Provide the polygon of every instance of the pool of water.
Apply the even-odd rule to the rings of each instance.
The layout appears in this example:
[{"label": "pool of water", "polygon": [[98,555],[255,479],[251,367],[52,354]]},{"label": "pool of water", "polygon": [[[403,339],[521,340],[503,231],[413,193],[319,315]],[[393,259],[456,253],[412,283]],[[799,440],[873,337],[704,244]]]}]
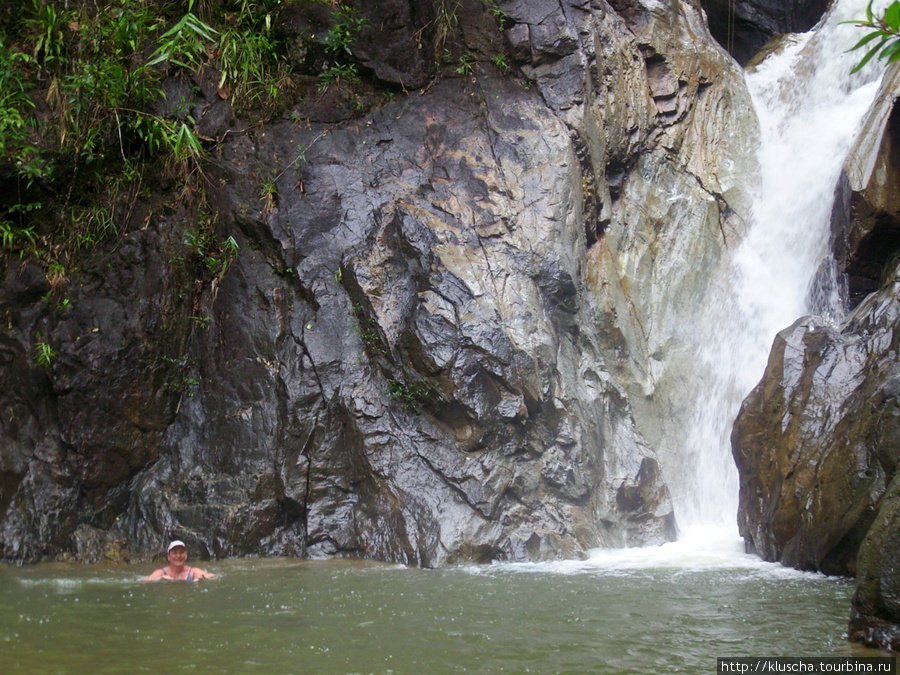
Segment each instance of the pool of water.
[{"label": "pool of water", "polygon": [[715,673],[716,656],[845,656],[853,653],[845,638],[853,582],[783,569],[738,552],[736,540],[705,547],[694,541],[647,549],[597,553],[588,560],[541,564],[470,566],[431,570],[347,560],[248,559],[203,563],[221,578],[200,583],[141,583],[150,566],[87,566],[46,564],[22,568],[0,566],[0,673],[232,672],[241,673]]}]

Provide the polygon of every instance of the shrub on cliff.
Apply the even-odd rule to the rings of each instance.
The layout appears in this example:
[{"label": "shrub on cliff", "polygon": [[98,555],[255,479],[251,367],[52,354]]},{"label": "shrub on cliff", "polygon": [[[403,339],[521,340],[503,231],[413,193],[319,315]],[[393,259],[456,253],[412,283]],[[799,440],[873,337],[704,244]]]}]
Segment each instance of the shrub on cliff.
[{"label": "shrub on cliff", "polygon": [[270,27],[282,0],[232,0],[220,3],[190,0],[185,3],[168,3],[157,0],[109,0],[99,3],[76,0],[62,5],[44,0],[29,0],[18,15],[3,15],[0,19],[0,251],[38,261],[48,273],[75,267],[80,254],[122,230],[143,186],[147,166],[155,167],[151,175],[170,174],[177,184],[189,186],[181,195],[198,192],[204,141],[198,133],[190,102],[165,101],[165,77],[180,72],[216,72],[219,95],[237,105],[269,106],[290,89],[279,53],[278,39]]}]

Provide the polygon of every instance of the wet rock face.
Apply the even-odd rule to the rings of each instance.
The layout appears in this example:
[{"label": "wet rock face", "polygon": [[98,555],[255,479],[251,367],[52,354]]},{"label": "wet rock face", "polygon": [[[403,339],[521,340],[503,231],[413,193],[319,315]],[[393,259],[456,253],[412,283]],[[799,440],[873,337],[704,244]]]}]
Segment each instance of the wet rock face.
[{"label": "wet rock face", "polygon": [[[353,56],[358,63],[382,83],[413,89],[421,88],[432,79],[435,56],[431,43],[439,26],[437,15],[439,6],[432,2],[416,2],[412,0],[375,0],[365,3],[344,3],[352,8],[354,20],[362,22],[373,30],[362,30],[352,41]],[[329,31],[339,20],[338,7],[330,4],[290,0],[280,10],[278,28],[288,36],[291,44],[287,57],[298,70],[302,70],[313,61],[327,57],[325,48]]]},{"label": "wet rock face", "polygon": [[855,574],[858,548],[876,517],[886,485],[890,482],[900,457],[897,446],[900,372],[896,359],[897,341],[894,328],[900,309],[896,286],[888,293],[869,298],[839,331],[813,319],[802,320],[777,336],[763,380],[744,401],[732,434],[733,454],[741,476],[739,526],[748,547],[767,560],[806,570],[817,570],[832,574]]},{"label": "wet rock face", "polygon": [[[166,276],[159,238],[150,232],[135,232],[115,250],[86,264],[79,284],[66,289],[72,307],[51,316],[46,312],[46,297],[57,298],[39,270],[30,265],[5,263],[0,305],[7,322],[2,341],[0,380],[4,412],[0,460],[0,510],[3,514],[2,557],[26,560],[38,559],[50,551],[67,550],[69,535],[89,512],[94,526],[111,527],[128,500],[128,481],[156,458],[161,440],[177,403],[166,386],[160,346],[176,350],[180,340],[171,308],[166,306],[167,287],[177,280]],[[53,350],[47,365],[35,363],[42,345]]]},{"label": "wet rock face", "polygon": [[[862,141],[856,149],[864,154],[860,161],[855,155],[849,162],[836,192],[836,202],[832,220],[833,238],[832,249],[846,276],[849,305],[854,307],[869,294],[878,290],[891,270],[900,249],[900,150],[900,111],[892,104],[900,91],[900,74],[895,70],[884,86],[885,94],[881,98],[875,111],[884,108],[867,125]],[[874,133],[877,146],[867,149],[865,138]],[[868,171],[860,171],[859,166],[866,167]]]},{"label": "wet rock face", "polygon": [[[659,413],[680,395],[665,373],[669,347],[679,345],[669,306],[695,299],[706,278],[701,267],[717,263],[746,206],[738,186],[755,132],[740,77],[731,60],[709,39],[698,6],[689,2],[506,1],[502,40],[526,79],[510,77],[485,61],[468,72],[344,122],[287,121],[226,133],[209,167],[210,209],[197,212],[157,209],[108,251],[100,251],[70,284],[71,310],[51,311],[40,300],[49,290],[37,270],[5,260],[0,355],[0,404],[5,411],[0,452],[0,557],[28,561],[68,552],[82,559],[153,553],[170,536],[185,540],[194,555],[357,555],[426,566],[461,560],[529,560],[579,556],[591,547],[659,543],[675,536]],[[384,82],[418,77],[423,62],[391,51],[382,64],[367,65]],[[460,15],[462,37],[476,53],[491,41],[483,10]],[[405,35],[427,20],[424,3],[380,3],[395,8],[391,25]],[[214,243],[233,235],[239,254],[225,266],[221,246],[186,247],[184,231]],[[46,368],[36,363],[35,342],[52,345],[55,355]],[[359,58],[378,59],[378,50],[366,42]],[[290,15],[299,27],[322,17]],[[678,210],[679,200],[702,207]]]},{"label": "wet rock face", "polygon": [[[217,555],[254,550],[311,555],[356,554],[426,566],[465,558],[518,560],[577,555],[590,546],[663,541],[672,534],[671,507],[652,452],[635,432],[626,398],[596,365],[600,361],[592,336],[580,333],[584,243],[578,169],[566,131],[536,98],[486,71],[462,88],[457,81],[436,85],[429,99],[411,98],[327,134],[287,122],[225,152],[218,213],[232,213],[244,253],[203,310],[212,320],[196,337],[200,390],[183,401],[154,470],[140,477],[125,522],[138,540],[149,540],[159,531],[171,528]],[[244,176],[280,160],[283,167],[275,205],[256,204],[256,186]],[[619,490],[632,491],[622,505],[615,500]],[[305,161],[290,163],[302,147]]]},{"label": "wet rock face", "polygon": [[[572,129],[585,174],[588,241],[598,238],[588,250],[588,275],[593,324],[597,326],[606,363],[626,389],[640,434],[657,450],[664,477],[673,491],[690,494],[692,479],[683,438],[692,412],[685,405],[695,399],[684,387],[696,373],[697,361],[690,351],[706,306],[710,280],[742,232],[749,206],[741,187],[756,170],[754,148],[758,133],[740,69],[708,36],[701,12],[687,3],[615,2],[605,22],[591,15],[596,38],[585,43],[598,46],[566,58],[565,77],[581,66],[591,87],[579,105],[560,98],[560,113]],[[556,64],[533,66],[551,89],[558,80]],[[631,37],[620,44],[613,39],[623,29]]]},{"label": "wet rock face", "polygon": [[849,631],[849,639],[876,648],[897,651],[900,647],[900,477],[895,476],[883,499],[878,515],[861,547],[858,560],[858,584],[853,598]]},{"label": "wet rock face", "polygon": [[739,63],[745,66],[773,36],[781,33],[806,32],[816,24],[830,4],[829,0],[702,0],[702,6],[707,15],[711,33],[720,44],[726,47]]}]

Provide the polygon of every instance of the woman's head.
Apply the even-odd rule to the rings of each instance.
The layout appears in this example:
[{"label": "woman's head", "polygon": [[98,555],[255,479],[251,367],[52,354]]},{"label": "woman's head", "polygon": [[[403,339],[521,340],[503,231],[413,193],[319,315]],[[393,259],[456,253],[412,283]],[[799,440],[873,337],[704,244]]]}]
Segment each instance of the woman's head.
[{"label": "woman's head", "polygon": [[170,564],[183,564],[187,558],[187,553],[185,544],[180,540],[174,540],[167,546],[167,559]]}]

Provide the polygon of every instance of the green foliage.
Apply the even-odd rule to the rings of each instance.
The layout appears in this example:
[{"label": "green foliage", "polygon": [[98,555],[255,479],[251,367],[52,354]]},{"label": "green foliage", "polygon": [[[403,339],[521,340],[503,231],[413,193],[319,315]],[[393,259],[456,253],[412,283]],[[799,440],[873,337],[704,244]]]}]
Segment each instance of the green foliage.
[{"label": "green foliage", "polygon": [[228,236],[222,243],[220,247],[227,257],[234,258],[237,254],[239,247],[236,241],[233,236]]},{"label": "green foliage", "polygon": [[204,63],[212,45],[216,43],[217,31],[202,21],[192,12],[194,0],[189,0],[187,13],[173,26],[160,37],[162,43],[152,55],[146,66],[151,67],[161,63],[170,63],[188,70],[198,70]]},{"label": "green foliage", "polygon": [[[868,46],[868,51],[851,72],[858,72],[876,56],[881,60],[889,62],[900,60],[900,15],[900,1],[892,2],[880,17],[873,14],[872,9],[873,2],[871,0],[866,11],[866,18],[845,22],[861,27],[870,29],[869,33],[856,43],[849,51],[854,51]],[[876,42],[875,46],[870,46],[872,42]]]},{"label": "green foliage", "polygon": [[360,337],[366,351],[371,357],[382,356],[386,356],[389,352],[383,343],[378,328],[377,322],[368,315],[365,308],[362,304],[357,303],[352,306],[352,310],[358,324]]},{"label": "green foliage", "polygon": [[499,54],[492,57],[491,62],[500,70],[504,72],[508,71],[509,67],[509,57],[504,54]]},{"label": "green foliage", "polygon": [[[286,46],[273,25],[284,0],[189,0],[169,3],[158,0],[22,0],[15,20],[0,24],[0,175],[7,189],[0,196],[0,254],[31,258],[60,284],[79,267],[79,257],[122,234],[142,193],[145,169],[152,165],[152,173],[166,172],[182,190],[175,200],[193,199],[192,205],[204,203],[204,159],[211,139],[201,138],[190,114],[194,101],[171,113],[154,112],[163,98],[162,79],[168,70],[216,69],[221,75],[218,95],[231,99],[234,106],[270,111],[286,103],[296,92],[285,56]],[[233,236],[217,242],[210,231],[184,235],[195,240],[188,252],[206,280],[222,276],[237,255],[238,245]],[[331,35],[333,49],[346,55],[356,34],[366,25],[350,8],[338,8],[339,20]],[[352,78],[352,66],[338,64],[337,77]],[[274,179],[265,190],[268,205],[275,201]]]},{"label": "green foliage", "polygon": [[[166,124],[143,111],[149,103],[162,97],[156,65],[167,64],[194,71],[215,63],[222,72],[222,85],[248,105],[277,98],[281,90],[290,89],[286,68],[279,62],[277,41],[271,35],[272,14],[280,1],[224,3],[222,21],[231,16],[229,28],[221,32],[194,13],[194,0],[188,1],[186,14],[160,35],[164,20],[152,13],[160,8],[153,0],[107,0],[96,17],[79,14],[73,9],[62,13],[37,0],[32,13],[24,22],[26,43],[32,44],[32,57],[23,52],[10,54],[0,43],[0,75],[2,87],[0,97],[0,130],[22,128],[21,105],[9,105],[22,89],[25,72],[5,66],[14,58],[29,59],[49,76],[50,86],[47,96],[57,119],[55,131],[60,151],[76,151],[79,160],[92,160],[117,143],[120,154],[139,149],[151,155],[165,150],[177,154],[179,160],[200,154],[200,145],[190,127]],[[150,44],[158,46],[145,62],[141,55]],[[227,12],[237,4],[237,17]]]},{"label": "green foliage", "polygon": [[206,329],[208,328],[211,317],[207,316],[199,316],[195,315],[191,316],[191,320],[202,329]]},{"label": "green foliage", "polygon": [[[461,0],[439,0],[435,6],[435,18],[416,33],[415,38],[420,47],[426,29],[435,31],[433,39],[435,68],[439,70],[444,66],[449,66],[456,75],[468,76],[472,74],[476,63],[490,61],[499,69],[505,72],[510,68],[509,57],[503,53],[490,54],[483,51],[476,53],[468,53],[462,52],[465,41],[459,33]],[[510,22],[509,18],[499,6],[498,0],[479,0],[485,9],[492,15],[500,29],[506,28]]]},{"label": "green foliage", "polygon": [[0,221],[0,247],[9,251],[13,251],[13,246],[16,239],[16,233],[13,224],[8,221]]},{"label": "green foliage", "polygon": [[260,197],[263,202],[263,213],[269,213],[274,209],[278,196],[276,181],[276,176],[273,174],[264,180],[260,193]]},{"label": "green foliage", "polygon": [[[179,162],[189,162],[198,158],[202,155],[203,149],[199,139],[190,125],[186,122],[177,122],[168,127],[170,134],[164,137],[166,143],[170,145],[175,160]],[[189,122],[193,123],[192,119],[188,118]]]},{"label": "green foliage", "polygon": [[455,72],[460,75],[467,75],[472,73],[474,62],[474,60],[470,54],[463,54],[459,59],[459,65],[456,67]]},{"label": "green foliage", "polygon": [[46,4],[40,0],[32,0],[32,16],[25,19],[26,23],[36,35],[32,56],[46,67],[63,56],[66,41],[64,31],[75,16],[73,12],[66,10],[58,11],[54,5],[50,3]]},{"label": "green foliage", "polygon": [[330,84],[344,81],[352,84],[359,81],[358,73],[355,64],[335,64],[323,72],[318,76],[319,82],[319,90],[325,90]]},{"label": "green foliage", "polygon": [[356,14],[355,10],[347,5],[342,5],[338,8],[337,21],[326,34],[325,39],[326,48],[333,62],[318,76],[320,90],[326,90],[332,83],[344,82],[352,85],[360,81],[356,65],[342,61],[348,56],[352,56],[351,47],[358,34],[368,26],[368,22]]},{"label": "green foliage", "polygon": [[285,45],[273,28],[274,20],[281,8],[282,0],[234,0],[222,4],[224,27],[221,32],[216,53],[216,65],[221,72],[219,90],[222,95],[231,96],[237,109],[260,107],[272,109],[294,94],[295,88],[290,76],[290,69],[284,57]]},{"label": "green foliage", "polygon": [[[161,35],[166,23],[155,0],[108,0],[102,3],[72,1],[62,11],[61,4],[34,1],[13,35],[0,34],[0,167],[4,159],[11,163],[19,188],[0,202],[0,242],[4,251],[34,258],[49,272],[54,264],[70,267],[77,256],[120,233],[117,221],[129,212],[137,195],[146,162],[160,160],[163,167],[180,175],[179,183],[192,187],[204,150],[190,117],[147,113],[149,105],[162,98],[159,73],[152,66],[165,60],[176,65],[200,67],[216,32],[192,13],[193,0],[188,3],[188,13]],[[28,91],[46,100],[51,114],[34,117]],[[151,58],[144,57],[153,43],[159,45]]]},{"label": "green foliage", "polygon": [[434,394],[434,391],[428,383],[422,380],[417,380],[407,383],[394,379],[388,382],[389,391],[392,398],[400,404],[403,409],[409,412],[419,412],[430,401]]},{"label": "green foliage", "polygon": [[29,130],[25,115],[33,107],[33,103],[26,95],[23,81],[18,75],[18,64],[26,59],[25,55],[15,52],[8,47],[6,39],[0,34],[0,157],[9,154],[14,154],[16,149],[20,147],[27,138]]},{"label": "green foliage", "polygon": [[52,363],[56,356],[56,354],[49,343],[43,340],[39,340],[35,345],[35,359],[37,364],[46,370],[50,370],[52,366]]},{"label": "green foliage", "polygon": [[341,5],[338,11],[338,22],[326,33],[325,42],[329,50],[334,54],[345,53],[351,55],[351,46],[358,33],[368,27],[368,22],[363,18],[358,16],[353,8],[347,5]]},{"label": "green foliage", "polygon": [[[147,105],[161,98],[159,65],[164,64],[195,71],[211,64],[221,70],[220,94],[233,97],[237,106],[271,105],[293,91],[288,69],[280,54],[284,50],[272,31],[273,18],[283,0],[233,0],[217,3],[188,0],[186,13],[168,27],[162,12],[170,4],[152,0],[74,0],[63,4],[36,0],[25,6],[14,40],[0,32],[0,156],[15,158],[28,185],[58,183],[61,179],[84,180],[86,164],[107,163],[116,153],[125,161],[137,154],[151,158],[162,152],[173,156],[170,167],[191,171],[203,150],[191,122],[147,113]],[[28,114],[33,106],[26,90],[45,87],[38,95],[46,99],[53,115],[40,129],[33,128]],[[341,34],[353,34],[359,22],[349,13]],[[84,193],[78,185],[56,186],[54,190],[69,194]],[[204,3],[213,17],[213,23],[200,17],[198,7]],[[41,143],[28,142],[31,135],[41,138]]]},{"label": "green foliage", "polygon": [[162,390],[181,395],[186,392],[190,398],[202,382],[201,378],[192,372],[196,365],[196,359],[184,355],[178,358],[164,356],[160,359],[168,373],[162,385]]},{"label": "green foliage", "polygon": [[453,33],[459,23],[458,12],[460,4],[460,0],[441,0],[437,7],[436,26],[435,49],[435,59],[442,52],[449,36]]},{"label": "green foliage", "polygon": [[82,24],[80,41],[92,43],[92,53],[100,53],[101,49],[106,53],[118,59],[127,59],[137,55],[144,48],[147,36],[154,35],[163,24],[163,20],[153,14],[147,3],[127,0],[118,0],[106,6],[102,21]]},{"label": "green foliage", "polygon": [[233,96],[237,106],[270,106],[276,104],[282,96],[282,92],[289,92],[294,88],[287,67],[279,54],[280,45],[272,36],[270,23],[266,22],[263,32],[253,33],[235,29],[223,32],[220,43],[218,60],[222,74],[219,84],[220,91]]},{"label": "green foliage", "polygon": [[508,16],[499,5],[498,0],[482,0],[482,2],[497,22],[502,26],[509,20]]},{"label": "green foliage", "polygon": [[18,251],[21,255],[29,251],[34,252],[37,242],[37,238],[33,226],[27,227],[19,227],[13,222],[4,220],[0,222],[0,248],[9,252],[14,252]]},{"label": "green foliage", "polygon": [[200,220],[195,230],[189,230],[184,233],[183,242],[188,251],[188,256],[191,261],[199,265],[201,270],[212,278],[222,278],[237,255],[239,247],[233,236],[229,236],[221,242],[216,241],[214,234],[215,218],[207,217]]},{"label": "green foliage", "polygon": [[69,238],[69,245],[74,252],[91,251],[99,242],[117,234],[117,229],[112,211],[106,206],[102,204],[95,204],[87,206],[77,205],[70,207],[68,215],[71,229],[71,234]]}]

